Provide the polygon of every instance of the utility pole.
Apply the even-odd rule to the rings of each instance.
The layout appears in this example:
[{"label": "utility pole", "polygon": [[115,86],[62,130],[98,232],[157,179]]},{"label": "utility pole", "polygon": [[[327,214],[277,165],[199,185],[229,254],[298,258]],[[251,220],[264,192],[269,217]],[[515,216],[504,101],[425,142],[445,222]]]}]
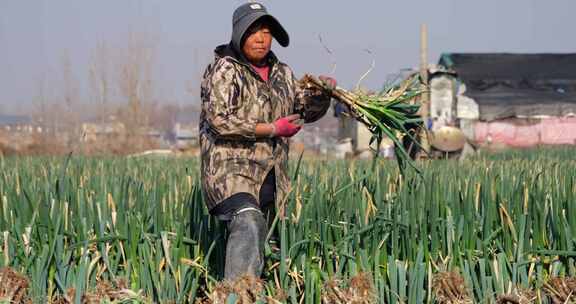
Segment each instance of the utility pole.
[{"label": "utility pole", "polygon": [[420,75],[422,82],[422,88],[423,92],[421,96],[421,107],[420,111],[421,117],[424,123],[424,127],[420,135],[421,145],[423,149],[426,153],[430,151],[430,144],[428,139],[427,124],[429,118],[430,98],[429,88],[428,69],[428,30],[427,25],[423,23],[420,30]]}]

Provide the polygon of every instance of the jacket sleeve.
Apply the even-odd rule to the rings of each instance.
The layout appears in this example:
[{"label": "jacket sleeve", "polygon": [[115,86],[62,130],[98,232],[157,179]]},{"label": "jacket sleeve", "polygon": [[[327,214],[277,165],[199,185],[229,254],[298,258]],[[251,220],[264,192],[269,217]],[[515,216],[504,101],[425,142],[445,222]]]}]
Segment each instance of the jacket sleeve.
[{"label": "jacket sleeve", "polygon": [[212,134],[215,134],[217,138],[225,139],[252,140],[256,139],[255,132],[256,122],[248,117],[248,111],[242,111],[243,102],[240,97],[240,80],[237,76],[237,72],[233,64],[223,59],[214,63],[213,67],[209,67],[205,74],[202,84],[201,92],[202,98],[202,107],[205,114],[204,118]]},{"label": "jacket sleeve", "polygon": [[292,74],[295,92],[295,106],[294,113],[300,114],[306,123],[309,123],[317,121],[325,115],[330,106],[331,97],[323,92],[300,87],[300,82],[295,79]]}]

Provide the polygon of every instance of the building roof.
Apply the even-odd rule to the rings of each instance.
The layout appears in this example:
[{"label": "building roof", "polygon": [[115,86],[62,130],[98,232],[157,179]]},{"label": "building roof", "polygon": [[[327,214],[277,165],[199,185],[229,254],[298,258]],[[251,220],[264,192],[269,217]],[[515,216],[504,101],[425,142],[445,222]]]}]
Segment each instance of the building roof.
[{"label": "building roof", "polygon": [[186,124],[192,124],[196,125],[199,124],[199,120],[200,112],[196,110],[184,109],[182,109],[182,110],[176,113],[175,122],[175,123]]},{"label": "building roof", "polygon": [[15,115],[6,115],[0,114],[0,125],[3,126],[22,125],[26,124],[30,124],[33,122],[32,121],[31,117],[27,116]]},{"label": "building roof", "polygon": [[474,99],[479,106],[480,114],[480,119],[487,121],[511,117],[528,116],[564,116],[570,114],[576,114],[576,53],[568,54],[520,54],[498,53],[456,53],[452,54],[443,54],[440,59],[439,64],[456,72],[459,78],[466,86],[466,95]]}]

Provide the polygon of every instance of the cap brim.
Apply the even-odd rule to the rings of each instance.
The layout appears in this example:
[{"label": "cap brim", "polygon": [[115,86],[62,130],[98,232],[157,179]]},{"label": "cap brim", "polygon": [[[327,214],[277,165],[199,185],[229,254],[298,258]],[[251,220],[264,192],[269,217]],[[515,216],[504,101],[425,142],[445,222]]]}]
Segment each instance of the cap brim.
[{"label": "cap brim", "polygon": [[269,26],[270,24],[272,35],[282,47],[287,47],[290,41],[288,33],[276,18],[269,14],[261,12],[263,13],[259,13],[253,14],[241,20],[241,24],[238,24],[238,28],[244,36],[249,27],[256,22],[264,18]]},{"label": "cap brim", "polygon": [[270,25],[273,37],[275,38],[282,47],[286,47],[288,46],[290,41],[288,33],[276,18],[268,14],[263,16],[256,20],[264,19],[266,20],[269,25]]}]

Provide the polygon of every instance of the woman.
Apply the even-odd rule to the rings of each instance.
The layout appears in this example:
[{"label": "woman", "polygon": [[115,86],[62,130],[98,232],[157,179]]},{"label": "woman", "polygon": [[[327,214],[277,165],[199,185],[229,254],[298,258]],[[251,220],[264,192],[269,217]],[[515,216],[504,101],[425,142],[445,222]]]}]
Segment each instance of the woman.
[{"label": "woman", "polygon": [[[289,43],[289,36],[279,22],[267,12],[264,6],[258,3],[246,3],[235,10],[233,17],[233,30],[231,42],[216,48],[214,61],[207,67],[201,86],[202,108],[200,124],[200,139],[202,154],[201,174],[204,197],[211,214],[227,222],[229,233],[226,250],[225,279],[232,280],[244,275],[260,276],[263,266],[263,255],[267,225],[262,209],[282,202],[287,194],[290,182],[287,173],[289,138],[301,130],[301,121],[308,123],[318,120],[325,114],[330,104],[330,99],[325,92],[312,92],[301,90],[289,67],[278,60],[271,50],[272,38],[285,48]],[[331,86],[337,85],[332,78],[320,77]]]}]

